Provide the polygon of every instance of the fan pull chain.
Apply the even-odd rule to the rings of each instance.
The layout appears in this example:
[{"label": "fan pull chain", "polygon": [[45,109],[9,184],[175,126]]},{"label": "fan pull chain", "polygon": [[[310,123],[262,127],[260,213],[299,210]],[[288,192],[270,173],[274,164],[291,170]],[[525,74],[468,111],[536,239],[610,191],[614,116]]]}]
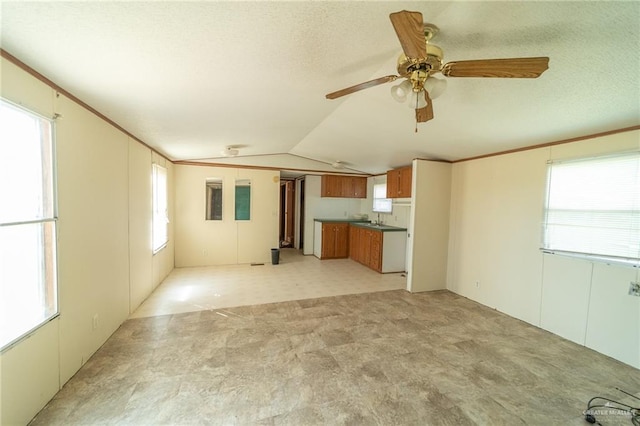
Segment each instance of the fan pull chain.
[{"label": "fan pull chain", "polygon": [[[418,131],[418,118],[416,113],[416,118],[415,133],[419,132]],[[418,105],[418,96],[416,96],[416,107],[415,109],[417,113]]]}]

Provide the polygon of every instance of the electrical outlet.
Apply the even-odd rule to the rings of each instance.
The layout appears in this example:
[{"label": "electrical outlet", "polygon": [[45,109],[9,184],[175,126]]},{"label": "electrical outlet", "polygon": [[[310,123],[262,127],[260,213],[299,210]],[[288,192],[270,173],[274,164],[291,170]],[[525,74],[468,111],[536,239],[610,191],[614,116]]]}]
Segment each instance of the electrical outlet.
[{"label": "electrical outlet", "polygon": [[633,296],[637,296],[640,297],[640,282],[630,282],[629,290],[628,294]]},{"label": "electrical outlet", "polygon": [[95,330],[98,328],[99,322],[98,318],[99,320],[98,314],[95,314],[92,319],[92,329]]}]

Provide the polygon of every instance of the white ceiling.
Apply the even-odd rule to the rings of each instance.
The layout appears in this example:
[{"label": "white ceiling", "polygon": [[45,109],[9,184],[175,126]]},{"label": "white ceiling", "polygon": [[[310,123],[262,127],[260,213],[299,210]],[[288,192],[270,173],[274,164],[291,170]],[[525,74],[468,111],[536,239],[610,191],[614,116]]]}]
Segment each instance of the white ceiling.
[{"label": "white ceiling", "polygon": [[[340,159],[353,169],[376,174],[416,158],[459,159],[632,126],[640,124],[640,2],[118,2],[1,2],[2,48],[99,111],[172,160],[210,159],[215,162],[226,145],[242,145],[239,156],[225,163],[261,164],[294,168],[298,158],[306,170],[314,159],[327,164]],[[441,31],[432,42],[445,50],[445,61],[534,56],[550,56],[549,69],[539,79],[448,79],[448,90],[434,102],[435,118],[414,130],[414,112],[390,98],[389,84],[368,89],[337,100],[326,100],[324,94],[371,79],[395,73],[395,61],[401,49],[387,15],[403,9],[419,11]]]}]

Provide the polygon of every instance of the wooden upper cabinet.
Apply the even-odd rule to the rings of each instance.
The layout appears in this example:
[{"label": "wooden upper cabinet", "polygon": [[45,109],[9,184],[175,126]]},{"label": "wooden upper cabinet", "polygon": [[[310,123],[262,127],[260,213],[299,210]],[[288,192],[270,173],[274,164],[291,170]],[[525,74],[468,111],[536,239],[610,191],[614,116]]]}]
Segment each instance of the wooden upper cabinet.
[{"label": "wooden upper cabinet", "polygon": [[412,194],[412,167],[406,167],[401,169],[400,168],[399,191],[399,198],[410,198]]},{"label": "wooden upper cabinet", "polygon": [[342,191],[342,181],[340,180],[341,176],[333,175],[323,175],[321,179],[321,197],[341,197]]},{"label": "wooden upper cabinet", "polygon": [[387,173],[387,180],[386,184],[387,192],[387,198],[398,198],[399,178],[399,170],[388,170]]},{"label": "wooden upper cabinet", "polygon": [[321,196],[324,197],[359,198],[366,198],[366,192],[367,182],[366,177],[357,177],[334,175],[323,175],[321,179]]},{"label": "wooden upper cabinet", "polygon": [[362,177],[342,177],[343,186],[342,187],[342,191],[343,197],[352,198],[366,198],[367,182],[366,178]]},{"label": "wooden upper cabinet", "polygon": [[391,170],[387,172],[387,198],[407,198],[411,197],[412,175],[412,167],[410,166]]}]

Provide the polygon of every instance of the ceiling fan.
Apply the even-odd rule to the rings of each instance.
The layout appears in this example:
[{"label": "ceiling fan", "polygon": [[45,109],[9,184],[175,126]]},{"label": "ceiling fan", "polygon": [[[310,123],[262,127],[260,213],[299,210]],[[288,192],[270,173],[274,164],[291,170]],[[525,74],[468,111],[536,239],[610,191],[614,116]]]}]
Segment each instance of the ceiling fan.
[{"label": "ceiling fan", "polygon": [[434,24],[424,24],[421,12],[401,11],[389,15],[403,50],[398,60],[397,70],[399,75],[388,75],[327,94],[326,99],[335,99],[358,91],[403,78],[406,80],[392,88],[392,98],[402,102],[409,96],[410,106],[415,109],[416,122],[425,122],[433,119],[432,99],[440,95],[446,86],[446,80],[435,78],[434,74],[440,73],[446,77],[487,77],[510,78],[538,78],[548,67],[549,57],[537,57],[456,61],[443,63],[443,51],[439,47],[429,43],[431,39],[439,30]]}]

